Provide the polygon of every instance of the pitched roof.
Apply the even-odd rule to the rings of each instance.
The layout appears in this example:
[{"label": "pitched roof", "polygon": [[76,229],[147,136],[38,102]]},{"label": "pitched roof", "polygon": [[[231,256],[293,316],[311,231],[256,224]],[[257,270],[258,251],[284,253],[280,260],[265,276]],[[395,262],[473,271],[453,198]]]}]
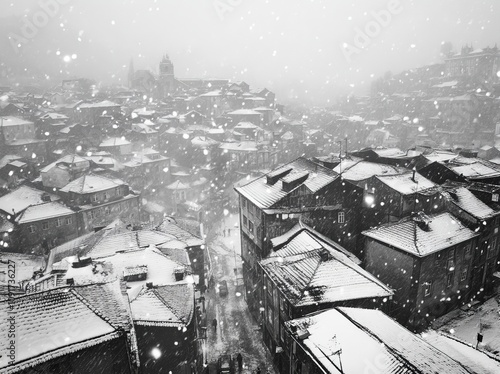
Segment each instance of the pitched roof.
[{"label": "pitched roof", "polygon": [[171,241],[175,239],[175,237],[161,232],[150,230],[139,230],[135,231],[126,231],[126,232],[103,236],[100,240],[87,250],[86,255],[90,256],[93,258],[97,258],[109,256],[119,251],[130,250],[136,250],[147,247],[151,245],[157,245]]},{"label": "pitched roof", "polygon": [[494,210],[484,203],[473,194],[470,190],[465,187],[461,186],[456,186],[444,185],[444,194],[450,202],[458,207],[462,210],[476,218],[482,220],[490,218],[500,214],[500,212]]},{"label": "pitched roof", "polygon": [[16,126],[33,125],[35,124],[31,121],[25,120],[21,118],[10,116],[2,116],[0,120],[1,125],[6,127],[9,126]]},{"label": "pitched roof", "polygon": [[[195,246],[199,246],[204,245],[204,240],[192,234],[188,231],[180,227],[172,218],[167,218],[155,229],[161,232],[172,236],[176,239],[186,244],[190,247]],[[165,243],[165,246],[168,246],[168,243]]]},{"label": "pitched roof", "polygon": [[194,288],[192,284],[186,282],[166,285],[150,288],[144,288],[131,302],[132,315],[134,322],[139,325],[168,326],[185,326],[190,323],[194,313]]},{"label": "pitched roof", "polygon": [[441,373],[465,374],[470,373],[462,365],[406,329],[378,310],[342,307],[328,310],[314,315],[289,321],[285,323],[287,327],[294,326],[299,330],[307,331],[309,335],[300,342],[328,373],[340,373],[340,367],[339,356],[344,373],[359,373],[372,372],[388,374],[410,374],[415,373],[430,374]]},{"label": "pitched roof", "polygon": [[24,210],[16,219],[17,224],[23,224],[48,219],[59,217],[62,217],[74,214],[75,212],[66,206],[59,202],[50,202],[42,204],[30,206]]},{"label": "pitched roof", "polygon": [[338,173],[342,173],[343,179],[355,182],[367,179],[373,176],[392,175],[402,174],[408,171],[408,169],[385,164],[369,162],[367,161],[356,161],[346,160],[337,165],[333,170]]},{"label": "pitched roof", "polygon": [[[9,367],[14,371],[26,369],[57,357],[72,353],[116,338],[122,335],[121,329],[126,331],[130,329],[130,318],[124,307],[124,303],[113,285],[90,285],[82,287],[60,288],[13,298],[6,301],[0,301],[0,309],[3,315],[7,315],[7,310],[12,307],[15,312],[17,341],[16,340],[16,364]],[[9,358],[5,354],[0,357],[0,368],[5,368],[8,364]],[[8,339],[3,339],[0,343],[1,352],[8,352]],[[3,336],[7,336],[8,323],[1,323],[0,332]]]},{"label": "pitched roof", "polygon": [[46,166],[39,171],[42,173],[47,172],[57,165],[62,163],[71,165],[72,164],[83,162],[87,163],[89,161],[88,160],[84,158],[77,155],[66,155],[54,162]]},{"label": "pitched roof", "polygon": [[276,252],[260,262],[263,269],[289,301],[296,306],[301,306],[325,303],[333,303],[349,300],[392,296],[392,291],[371,275],[353,262],[343,253],[314,236],[309,230],[303,228]]},{"label": "pitched roof", "polygon": [[375,176],[375,178],[391,188],[396,191],[403,195],[407,195],[411,194],[432,188],[437,186],[434,183],[423,176],[415,172],[415,176],[413,178],[413,172],[408,173],[386,176]]},{"label": "pitched roof", "polygon": [[51,201],[55,201],[60,199],[60,197],[56,195],[47,193],[43,191],[30,187],[24,185],[11,192],[1,197],[0,198],[0,210],[1,210],[8,214],[12,214],[14,210],[16,215],[21,212],[31,205],[35,205],[40,204],[44,202],[42,196],[48,195]]},{"label": "pitched roof", "polygon": [[59,190],[62,192],[72,192],[82,194],[98,192],[103,191],[125,185],[125,182],[118,179],[111,179],[100,175],[88,174],[74,180],[68,183],[68,184]]},{"label": "pitched roof", "polygon": [[[265,175],[257,178],[245,184],[235,188],[237,192],[249,200],[258,207],[262,209],[270,208],[300,186],[305,186],[312,194],[318,191],[322,188],[335,181],[340,176],[332,170],[304,158],[299,158],[276,169]],[[283,177],[288,179],[301,176],[303,177],[308,173],[305,179],[290,191],[285,191]],[[268,183],[269,178],[274,179],[274,183]]]},{"label": "pitched roof", "polygon": [[418,223],[416,218],[408,217],[394,223],[385,224],[362,232],[363,235],[417,256],[425,256],[471,239],[479,235],[461,224],[454,216],[446,212],[424,218],[425,222]]}]

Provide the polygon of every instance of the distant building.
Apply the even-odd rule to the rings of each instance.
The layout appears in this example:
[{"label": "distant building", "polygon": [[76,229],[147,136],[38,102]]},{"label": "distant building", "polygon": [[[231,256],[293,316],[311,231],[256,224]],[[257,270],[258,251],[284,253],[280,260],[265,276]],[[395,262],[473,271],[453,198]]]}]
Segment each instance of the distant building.
[{"label": "distant building", "polygon": [[485,81],[491,84],[491,83],[498,82],[499,78],[497,74],[500,68],[500,52],[496,44],[493,48],[488,47],[481,49],[475,49],[471,46],[466,46],[462,47],[461,52],[451,56],[445,60],[445,72],[448,77],[474,77],[483,82]]}]

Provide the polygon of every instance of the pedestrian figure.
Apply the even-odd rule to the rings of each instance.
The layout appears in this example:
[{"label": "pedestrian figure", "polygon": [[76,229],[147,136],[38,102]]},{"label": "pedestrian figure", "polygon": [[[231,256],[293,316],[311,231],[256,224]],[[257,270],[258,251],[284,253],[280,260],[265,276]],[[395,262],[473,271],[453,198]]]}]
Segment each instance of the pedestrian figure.
[{"label": "pedestrian figure", "polygon": [[256,370],[256,374],[261,374],[261,370],[259,366],[258,366]]},{"label": "pedestrian figure", "polygon": [[228,236],[232,235],[231,234],[231,230],[232,229],[228,228]]},{"label": "pedestrian figure", "polygon": [[217,320],[214,318],[212,322],[212,326],[213,326],[215,333],[217,329]]},{"label": "pedestrian figure", "polygon": [[223,236],[226,237],[226,229],[223,229]]},{"label": "pedestrian figure", "polygon": [[242,357],[241,353],[238,353],[237,358],[238,365],[238,369],[241,373],[242,369]]}]

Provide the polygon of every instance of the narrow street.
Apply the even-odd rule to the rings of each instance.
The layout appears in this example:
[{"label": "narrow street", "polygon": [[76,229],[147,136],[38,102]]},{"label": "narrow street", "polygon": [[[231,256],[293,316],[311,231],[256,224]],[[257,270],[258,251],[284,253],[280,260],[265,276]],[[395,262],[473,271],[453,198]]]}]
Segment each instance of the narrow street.
[{"label": "narrow street", "polygon": [[[210,372],[215,369],[217,360],[221,355],[228,354],[232,356],[235,361],[235,369],[237,370],[236,356],[239,352],[243,357],[243,373],[253,373],[259,366],[262,373],[274,373],[271,355],[265,347],[262,340],[262,333],[258,325],[252,318],[247,308],[243,293],[244,289],[242,285],[239,228],[235,226],[238,222],[238,214],[228,214],[225,218],[212,240],[208,243],[209,253],[216,286],[225,279],[228,287],[228,292],[227,296],[221,296],[218,291],[218,287],[210,288],[205,296],[207,301],[207,335],[206,356],[211,368]],[[213,318],[217,320],[218,326],[216,332],[212,326]],[[237,278],[241,278],[238,283]]]}]

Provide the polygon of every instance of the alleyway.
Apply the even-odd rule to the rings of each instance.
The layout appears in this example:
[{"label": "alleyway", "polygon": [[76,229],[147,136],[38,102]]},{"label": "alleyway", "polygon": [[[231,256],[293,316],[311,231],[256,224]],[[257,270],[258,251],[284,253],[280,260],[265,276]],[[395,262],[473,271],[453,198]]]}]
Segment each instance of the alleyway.
[{"label": "alleyway", "polygon": [[[244,299],[244,290],[242,286],[237,286],[237,277],[241,277],[240,241],[239,230],[236,226],[238,222],[238,214],[228,214],[215,235],[208,245],[215,283],[226,279],[228,287],[228,296],[220,296],[217,289],[210,288],[206,295],[207,301],[207,341],[206,356],[209,362],[216,362],[218,357],[223,354],[231,354],[234,359],[239,352],[243,357],[243,372],[251,373],[259,366],[263,374],[267,371],[274,373],[271,356],[263,344],[261,332],[258,325],[251,317]],[[213,318],[217,318],[218,326],[217,331],[213,330],[212,323]]]}]

